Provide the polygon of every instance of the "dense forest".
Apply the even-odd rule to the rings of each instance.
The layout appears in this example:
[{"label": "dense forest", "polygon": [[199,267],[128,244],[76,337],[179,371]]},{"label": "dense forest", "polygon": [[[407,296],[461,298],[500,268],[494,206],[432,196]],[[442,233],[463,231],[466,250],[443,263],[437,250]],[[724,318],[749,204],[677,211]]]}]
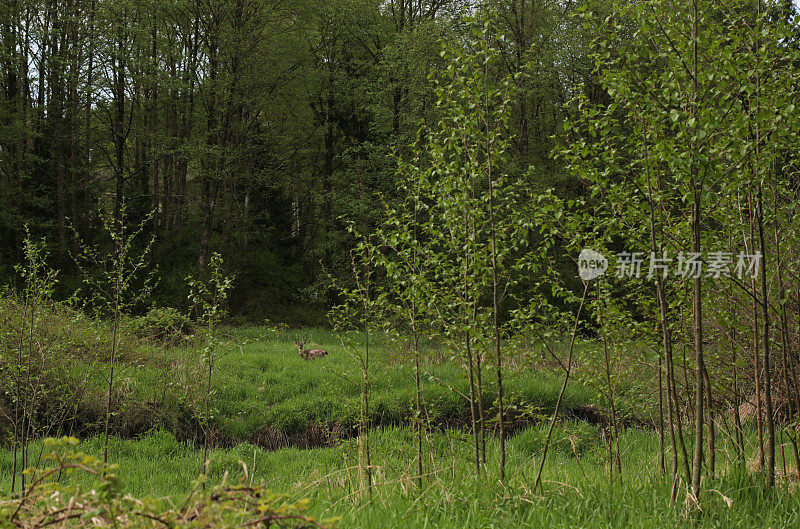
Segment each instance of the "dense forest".
[{"label": "dense forest", "polygon": [[[442,69],[441,42],[457,42],[466,32],[463,17],[477,8],[466,1],[348,0],[290,2],[281,0],[88,0],[46,1],[12,0],[0,7],[2,29],[0,115],[0,279],[9,281],[22,257],[24,226],[50,242],[62,279],[79,276],[74,260],[80,237],[100,244],[98,211],[118,212],[125,203],[131,225],[147,219],[146,236],[155,236],[152,259],[160,268],[161,280],[153,299],[159,304],[185,304],[185,277],[206,264],[212,251],[219,251],[237,276],[231,307],[233,314],[252,319],[311,319],[334,301],[323,270],[341,277],[348,267],[353,239],[343,230],[348,221],[374,227],[386,205],[398,200],[397,157],[406,154],[422,126],[436,121],[433,74]],[[563,132],[564,105],[582,84],[590,97],[598,98],[583,24],[572,16],[578,5],[573,2],[516,0],[495,2],[501,54],[498,74],[519,73],[519,91],[510,110],[514,139],[510,154],[518,175],[535,166],[538,185],[574,190],[576,181],[564,175],[563,164],[550,159],[551,148]],[[77,283],[66,281],[62,297]]]}]

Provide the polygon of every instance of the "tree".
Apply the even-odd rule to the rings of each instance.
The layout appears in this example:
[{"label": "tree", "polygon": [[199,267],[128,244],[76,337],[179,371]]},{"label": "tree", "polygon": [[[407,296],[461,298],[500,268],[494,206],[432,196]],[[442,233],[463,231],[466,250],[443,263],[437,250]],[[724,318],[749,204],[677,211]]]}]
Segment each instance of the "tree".
[{"label": "tree", "polygon": [[115,382],[118,348],[120,340],[120,325],[125,313],[148,298],[156,279],[154,268],[148,269],[148,262],[153,242],[152,236],[141,248],[138,244],[149,218],[132,227],[127,224],[126,219],[127,206],[123,203],[119,207],[119,216],[101,212],[99,216],[110,248],[102,248],[79,239],[80,253],[75,256],[76,262],[83,274],[85,284],[89,292],[92,305],[100,315],[110,318],[112,322],[112,339],[108,362],[107,391],[104,426],[103,460],[107,463],[111,418],[113,413]]},{"label": "tree", "polygon": [[34,240],[27,228],[24,244],[25,263],[16,267],[24,283],[24,290],[20,299],[22,312],[20,318],[17,354],[13,368],[13,376],[14,388],[12,396],[14,404],[13,427],[13,457],[11,487],[11,493],[15,490],[18,465],[21,470],[21,490],[25,491],[26,475],[25,471],[30,463],[28,451],[30,441],[36,434],[36,418],[39,412],[40,386],[34,355],[42,340],[40,335],[39,324],[40,313],[50,305],[58,273],[47,265],[46,240]]},{"label": "tree", "polygon": [[235,277],[224,275],[223,260],[219,253],[214,251],[209,262],[206,281],[189,276],[187,280],[189,291],[189,299],[198,320],[202,327],[203,338],[205,342],[201,357],[202,361],[207,365],[203,413],[200,421],[204,429],[203,455],[202,474],[207,474],[208,453],[210,441],[212,415],[210,404],[214,393],[213,389],[213,371],[217,342],[216,331],[225,314],[225,304],[228,293],[232,286]]},{"label": "tree", "polygon": [[[703,2],[693,0],[679,10],[668,14],[651,4],[625,9],[598,26],[596,65],[608,101],[592,105],[583,94],[576,98],[577,119],[565,126],[574,134],[573,144],[567,148],[568,167],[591,183],[595,200],[620,219],[615,234],[625,236],[626,251],[666,251],[669,244],[675,252],[687,252],[699,259],[703,249],[724,251],[724,244],[713,238],[724,231],[711,226],[724,226],[733,219],[721,216],[734,210],[734,203],[710,201],[709,189],[724,197],[736,197],[738,189],[752,184],[743,168],[766,166],[761,158],[766,148],[764,137],[751,131],[767,128],[776,140],[795,129],[794,105],[787,101],[770,101],[769,110],[752,111],[766,63],[782,66],[791,62],[794,52],[780,44],[785,41],[787,28],[777,24],[752,32],[744,22],[750,14],[745,9],[719,10]],[[694,351],[694,401],[689,410],[694,416],[694,449],[690,480],[692,500],[699,501],[703,465],[713,472],[714,438],[713,402],[708,395],[713,385],[705,360],[704,300],[711,296],[702,289],[704,281],[729,281],[730,275],[713,275],[695,266],[688,275],[691,280],[691,296],[679,294],[687,289],[678,284],[678,302],[692,308],[692,330],[689,341]],[[663,278],[655,281],[661,314],[651,316],[662,325],[669,405],[678,413],[672,370],[670,327],[667,319],[672,303]],[[775,95],[793,92],[787,85],[795,75],[783,68],[770,76]],[[651,238],[649,243],[632,232],[650,216]],[[762,318],[768,318],[768,293],[762,288]],[[703,443],[705,427],[709,432],[709,451],[704,453]],[[622,50],[615,48],[631,32]],[[771,362],[766,354],[765,379]],[[685,258],[678,273],[687,272]],[[766,327],[763,340],[771,340]],[[688,223],[675,213],[685,213]],[[780,152],[780,140],[773,147]],[[703,418],[708,407],[710,419]]]},{"label": "tree", "polygon": [[414,423],[417,435],[417,480],[421,488],[423,481],[423,443],[424,427],[420,339],[424,332],[432,330],[432,314],[435,310],[429,306],[431,287],[435,270],[430,266],[433,262],[429,246],[422,242],[427,238],[426,227],[427,210],[424,198],[429,190],[418,156],[411,163],[398,159],[398,172],[401,179],[400,185],[406,198],[395,207],[387,207],[386,218],[374,235],[376,266],[386,273],[385,281],[394,288],[388,289],[384,298],[387,313],[392,315],[392,325],[401,338],[411,334],[414,369]]},{"label": "tree", "polygon": [[[431,270],[431,279],[423,283],[431,299],[431,313],[444,333],[464,354],[467,367],[476,470],[480,471],[485,458],[482,365],[482,355],[474,349],[482,337],[490,337],[495,366],[497,395],[495,403],[501,447],[500,480],[505,479],[505,431],[502,342],[505,331],[501,312],[508,288],[515,280],[511,257],[526,240],[522,233],[530,225],[520,220],[518,204],[521,181],[510,179],[507,173],[507,152],[510,141],[507,110],[510,106],[513,83],[497,71],[498,51],[494,45],[495,34],[490,14],[467,21],[468,39],[464,48],[454,44],[445,47],[441,55],[450,66],[437,78],[436,125],[427,130],[426,140],[419,145],[415,162],[411,166],[412,184],[408,186],[424,197],[424,218],[416,218],[413,225],[419,227],[410,244],[425,241],[425,251],[415,255],[419,271]],[[406,229],[398,225],[383,238],[408,237]]]},{"label": "tree", "polygon": [[340,338],[348,355],[355,359],[360,369],[360,397],[358,428],[358,469],[360,492],[367,491],[371,496],[373,483],[372,466],[370,451],[370,402],[372,378],[370,348],[372,335],[380,328],[380,314],[385,308],[384,293],[374,285],[376,250],[370,236],[361,236],[353,225],[349,226],[359,242],[353,250],[352,257],[352,278],[354,286],[338,285],[333,277],[332,282],[339,292],[344,301],[332,309],[329,314],[333,326],[340,333]]}]

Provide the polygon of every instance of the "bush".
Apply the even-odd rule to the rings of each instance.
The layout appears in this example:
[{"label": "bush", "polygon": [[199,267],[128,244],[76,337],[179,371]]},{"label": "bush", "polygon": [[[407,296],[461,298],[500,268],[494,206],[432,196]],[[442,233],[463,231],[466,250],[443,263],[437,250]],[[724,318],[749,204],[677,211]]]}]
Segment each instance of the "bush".
[{"label": "bush", "polygon": [[201,494],[203,479],[197,482],[195,488],[184,501],[176,503],[182,508],[174,508],[157,499],[147,498],[135,498],[126,491],[118,474],[119,466],[101,462],[93,456],[75,450],[80,441],[70,436],[59,439],[45,439],[44,444],[47,449],[45,468],[30,469],[31,484],[21,497],[0,500],[0,526],[38,529],[54,526],[111,526],[121,529],[141,529],[164,526],[177,529],[208,527],[227,529],[251,526],[297,529],[314,527],[323,528],[338,520],[315,520],[306,514],[309,504],[305,498],[297,501],[286,495],[272,494],[262,483],[248,482],[244,476],[240,483],[224,483]]},{"label": "bush", "polygon": [[135,337],[172,345],[178,345],[194,332],[193,325],[190,319],[176,309],[167,307],[168,308],[153,308],[144,316],[131,320],[128,325],[129,330]]}]

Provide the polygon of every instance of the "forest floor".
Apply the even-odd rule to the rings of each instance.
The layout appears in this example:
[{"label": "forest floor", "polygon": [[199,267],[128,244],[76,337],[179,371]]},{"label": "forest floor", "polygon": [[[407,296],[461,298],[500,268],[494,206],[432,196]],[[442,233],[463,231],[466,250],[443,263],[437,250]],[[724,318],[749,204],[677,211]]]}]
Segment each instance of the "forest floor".
[{"label": "forest floor", "polygon": [[[597,404],[602,401],[590,385],[576,381],[568,387],[564,409],[566,419],[556,428],[543,474],[542,490],[532,490],[547,431],[546,417],[551,413],[561,382],[561,372],[541,360],[541,352],[516,352],[507,366],[507,394],[512,426],[507,446],[507,474],[503,486],[499,482],[499,447],[495,436],[488,436],[486,465],[476,473],[470,433],[466,378],[457,358],[434,344],[426,344],[421,368],[428,429],[423,440],[423,477],[417,480],[417,444],[413,427],[414,373],[408,350],[388,340],[373,344],[370,450],[373,486],[367,492],[359,486],[357,441],[354,435],[358,416],[361,384],[359,362],[348,344],[326,329],[284,330],[266,327],[227,329],[225,341],[215,351],[212,393],[206,392],[200,346],[166,347],[136,343],[125,347],[115,406],[114,431],[121,435],[110,440],[109,460],[118,464],[126,492],[175,504],[192,491],[202,466],[201,429],[194,411],[210,395],[214,444],[208,469],[208,483],[263,481],[270,490],[309,500],[309,513],[319,519],[339,518],[338,527],[795,527],[800,520],[800,497],[795,491],[796,476],[779,475],[779,487],[770,492],[761,486],[762,476],[739,464],[729,439],[719,436],[716,478],[704,481],[702,510],[684,508],[685,482],[679,483],[678,506],[670,505],[670,480],[662,475],[658,431],[645,419],[626,412],[626,398],[634,399],[648,381],[620,383],[620,407],[630,418],[619,434],[622,472],[609,473],[608,425]],[[73,360],[74,375],[83,374],[85,401],[75,405],[82,420],[63,424],[55,434],[69,433],[83,439],[79,451],[100,456],[104,446],[97,430],[106,362],[86,355]],[[329,355],[309,362],[300,358],[293,340],[307,338],[306,347],[324,347]],[[0,449],[0,490],[4,496],[10,488],[11,452]],[[493,418],[494,386],[489,365],[483,377],[487,418]],[[47,450],[37,441],[30,450],[37,461]],[[672,455],[667,446],[667,473]],[[85,475],[71,478],[89,483]]]}]

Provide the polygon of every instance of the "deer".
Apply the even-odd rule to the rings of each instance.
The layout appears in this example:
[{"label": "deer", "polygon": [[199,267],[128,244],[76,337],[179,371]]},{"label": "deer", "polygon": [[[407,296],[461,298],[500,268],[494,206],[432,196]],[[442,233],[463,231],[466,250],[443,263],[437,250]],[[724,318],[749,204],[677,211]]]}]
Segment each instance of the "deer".
[{"label": "deer", "polygon": [[305,341],[295,341],[294,342],[298,347],[300,357],[306,360],[310,360],[316,358],[324,357],[328,354],[326,350],[320,349],[304,349]]}]

